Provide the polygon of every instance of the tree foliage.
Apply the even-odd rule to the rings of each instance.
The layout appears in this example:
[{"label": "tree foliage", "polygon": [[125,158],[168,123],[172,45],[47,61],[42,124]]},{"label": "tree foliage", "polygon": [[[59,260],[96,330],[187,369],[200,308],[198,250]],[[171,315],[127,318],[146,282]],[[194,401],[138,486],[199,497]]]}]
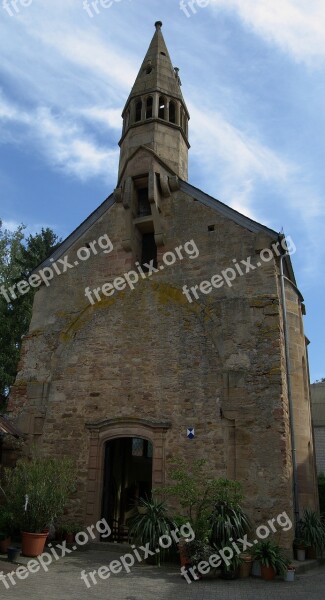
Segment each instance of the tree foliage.
[{"label": "tree foliage", "polygon": [[[59,242],[58,238],[50,228],[42,229],[40,233],[26,237],[24,233],[25,228],[22,224],[13,232],[3,228],[1,220],[0,221],[0,287],[6,290],[19,282],[28,278],[29,273],[51,254],[53,250],[57,247]],[[19,295],[8,304],[4,294],[0,294],[0,406],[3,410],[11,386],[15,380],[21,345],[22,336],[27,333],[30,321],[35,290],[31,289],[27,294]]]},{"label": "tree foliage", "polygon": [[215,508],[216,502],[224,502],[236,509],[243,498],[241,485],[239,482],[230,480],[223,478],[212,478],[207,459],[198,459],[192,462],[190,468],[184,459],[178,457],[170,461],[170,469],[169,478],[174,482],[170,485],[166,485],[160,488],[156,491],[168,497],[177,499],[182,511],[181,517],[186,520],[190,520],[196,533],[196,537],[200,539],[206,539],[210,536],[211,530],[211,516]]},{"label": "tree foliage", "polygon": [[57,518],[62,515],[71,493],[75,491],[76,474],[74,465],[70,458],[66,457],[56,458],[34,456],[31,460],[21,459],[17,462],[15,469],[6,467],[2,487],[8,508],[13,514],[15,523],[22,531],[33,532],[40,532]]}]

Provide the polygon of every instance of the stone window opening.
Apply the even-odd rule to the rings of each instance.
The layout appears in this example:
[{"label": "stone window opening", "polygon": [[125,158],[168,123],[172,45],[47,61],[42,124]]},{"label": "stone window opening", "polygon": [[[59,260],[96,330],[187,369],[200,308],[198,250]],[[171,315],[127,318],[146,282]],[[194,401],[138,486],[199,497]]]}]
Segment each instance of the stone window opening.
[{"label": "stone window opening", "polygon": [[176,121],[176,107],[175,102],[171,101],[169,105],[169,122],[174,123],[175,125]]},{"label": "stone window opening", "polygon": [[135,122],[137,122],[141,121],[142,113],[142,101],[138,101],[136,104],[135,109]]},{"label": "stone window opening", "polygon": [[141,188],[137,189],[137,196],[138,204],[137,215],[138,217],[142,217],[151,215],[151,205],[149,200],[148,189],[146,186],[145,188]]},{"label": "stone window opening", "polygon": [[165,112],[166,104],[166,100],[164,97],[160,96],[159,99],[159,110],[158,117],[161,119],[165,119]]},{"label": "stone window opening", "polygon": [[144,272],[149,272],[149,267],[144,265],[149,265],[153,261],[152,263],[155,268],[157,268],[157,249],[154,232],[148,233],[142,233],[142,242],[141,265]]},{"label": "stone window opening", "polygon": [[153,97],[151,96],[149,96],[146,101],[146,119],[148,119],[152,118],[153,114]]}]

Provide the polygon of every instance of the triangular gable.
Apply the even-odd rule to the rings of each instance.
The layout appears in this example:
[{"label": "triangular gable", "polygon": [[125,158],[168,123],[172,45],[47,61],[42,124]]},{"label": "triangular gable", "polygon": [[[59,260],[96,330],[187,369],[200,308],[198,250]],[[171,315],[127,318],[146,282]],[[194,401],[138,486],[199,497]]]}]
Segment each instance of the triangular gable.
[{"label": "triangular gable", "polygon": [[[224,217],[229,219],[241,226],[254,233],[264,232],[273,240],[278,239],[279,235],[276,231],[269,228],[257,222],[242,214],[187,182],[179,179],[179,189],[194,198],[199,202],[217,212]],[[60,245],[48,258],[35,268],[33,272],[39,271],[40,269],[51,265],[51,263],[63,256],[68,252],[70,247],[100,218],[114,205],[115,200],[113,193],[79,225]],[[288,277],[296,286],[296,283],[291,261],[290,256],[286,256],[285,264],[287,271]],[[161,164],[172,174],[174,174],[172,170],[160,159],[156,155],[154,151],[145,146],[142,146],[133,153],[135,154],[143,149],[155,155]]]},{"label": "triangular gable", "polygon": [[[229,219],[241,226],[254,233],[262,232],[268,235],[272,241],[279,238],[279,233],[242,214],[218,200],[185,181],[179,179],[180,185],[180,190],[195,198],[199,202],[217,212],[224,217]],[[296,287],[296,282],[290,256],[288,254],[283,261],[287,272],[287,276]]]},{"label": "triangular gable", "polygon": [[187,182],[180,180],[180,189],[191,196],[204,205],[218,212],[223,216],[233,221],[243,227],[254,233],[263,232],[269,235],[273,239],[278,236],[277,232],[249,218],[230,207],[199,189],[195,187]]}]

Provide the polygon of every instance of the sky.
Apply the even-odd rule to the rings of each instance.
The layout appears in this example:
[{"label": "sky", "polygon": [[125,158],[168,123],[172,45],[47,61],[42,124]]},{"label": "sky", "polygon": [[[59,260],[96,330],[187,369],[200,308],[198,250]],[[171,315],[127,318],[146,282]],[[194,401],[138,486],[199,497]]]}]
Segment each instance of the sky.
[{"label": "sky", "polygon": [[97,0],[53,0],[0,0],[0,217],[10,230],[22,222],[32,234],[44,227],[50,227],[64,239],[116,188],[122,110],[153,35],[155,20],[163,21],[163,32],[174,66],[179,67],[183,94],[191,116],[189,127],[190,142],[189,181],[214,197],[276,231],[283,231],[293,239],[298,250],[292,258],[298,286],[306,301],[305,333],[310,341],[309,350],[311,382],[325,376],[323,355],[325,282],[324,278],[325,156],[325,1],[319,0],[182,0]]}]

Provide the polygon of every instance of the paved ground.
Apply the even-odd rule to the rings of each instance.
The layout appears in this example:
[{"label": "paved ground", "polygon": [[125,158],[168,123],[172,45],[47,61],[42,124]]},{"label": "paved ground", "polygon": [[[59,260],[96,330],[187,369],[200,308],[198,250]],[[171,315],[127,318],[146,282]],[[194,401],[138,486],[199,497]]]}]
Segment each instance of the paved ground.
[{"label": "paved ground", "polygon": [[[304,600],[325,600],[325,565],[297,576],[295,582],[289,583],[279,580],[268,582],[252,578],[233,581],[224,581],[220,579],[204,579],[189,585],[182,579],[176,566],[153,567],[145,564],[137,564],[128,575],[124,572],[116,575],[111,574],[107,580],[98,579],[97,585],[93,585],[88,589],[80,577],[83,568],[87,573],[108,564],[114,559],[118,558],[120,554],[96,549],[97,550],[76,551],[52,564],[46,574],[43,570],[35,574],[29,574],[25,580],[18,580],[14,586],[6,579],[9,586],[8,590],[0,580],[0,598],[9,598],[15,600],[79,600],[225,600]],[[7,572],[10,564],[0,561],[0,571]],[[26,564],[28,559],[21,559],[22,564]]]}]

